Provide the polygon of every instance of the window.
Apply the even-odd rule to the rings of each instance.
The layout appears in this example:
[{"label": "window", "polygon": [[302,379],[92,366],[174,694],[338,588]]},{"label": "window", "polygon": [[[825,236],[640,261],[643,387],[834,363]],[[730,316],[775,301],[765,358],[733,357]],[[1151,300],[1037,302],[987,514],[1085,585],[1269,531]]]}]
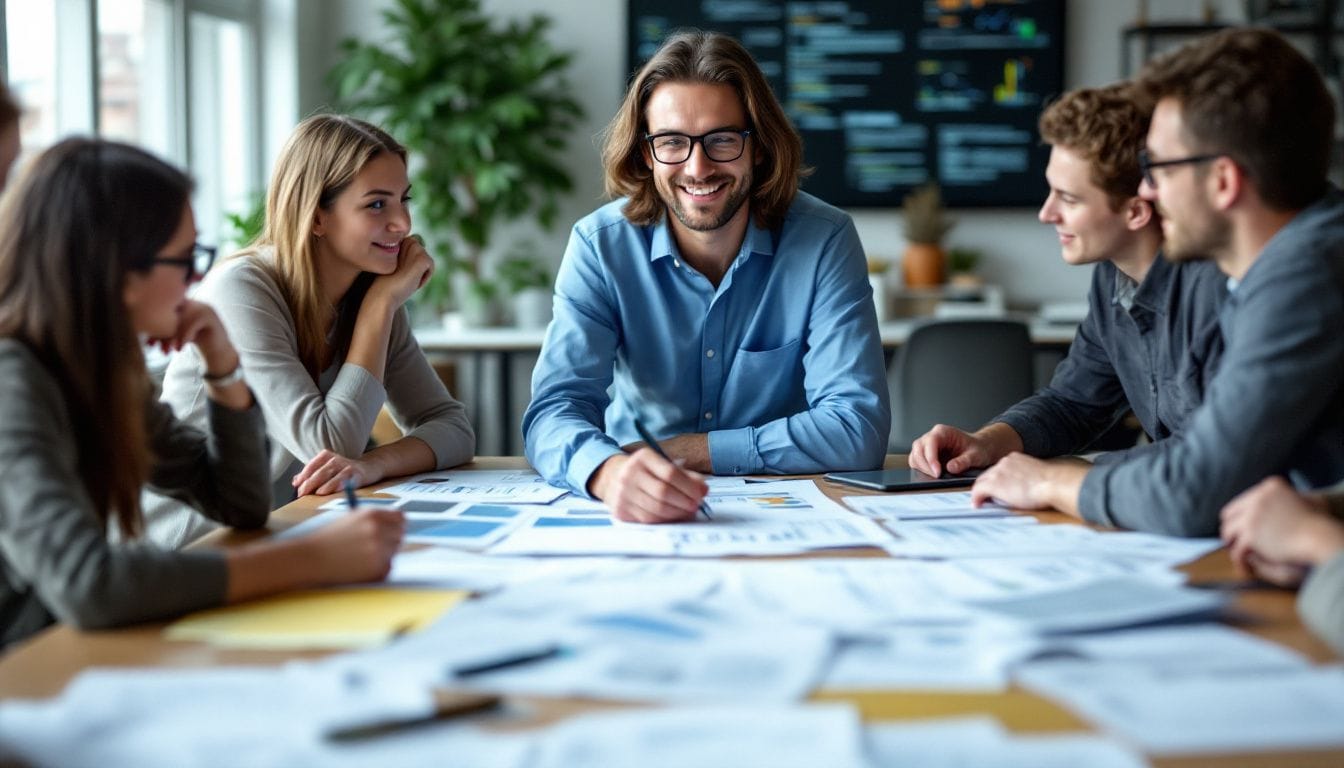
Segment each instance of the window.
[{"label": "window", "polygon": [[21,125],[21,139],[28,154],[67,136],[90,133],[135,144],[191,171],[197,183],[194,205],[201,242],[216,243],[221,238],[225,213],[244,210],[251,194],[261,188],[260,126],[262,108],[259,83],[258,0],[0,0],[9,84],[25,112]]}]

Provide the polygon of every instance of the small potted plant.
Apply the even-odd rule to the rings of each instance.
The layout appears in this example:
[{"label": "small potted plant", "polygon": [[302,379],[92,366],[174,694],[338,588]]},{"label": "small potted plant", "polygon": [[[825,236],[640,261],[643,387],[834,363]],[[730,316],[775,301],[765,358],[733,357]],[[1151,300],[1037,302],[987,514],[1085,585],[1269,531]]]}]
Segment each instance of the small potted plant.
[{"label": "small potted plant", "polygon": [[889,309],[889,294],[887,280],[890,264],[886,259],[869,257],[867,261],[868,275],[878,321],[883,323],[888,319]]},{"label": "small potted plant", "polygon": [[498,279],[512,295],[513,322],[520,328],[543,328],[551,321],[552,307],[552,276],[548,267],[533,254],[535,248],[530,245],[515,247],[509,257],[499,264],[497,272]]},{"label": "small potted plant", "polygon": [[950,285],[963,289],[977,289],[983,286],[985,280],[976,272],[982,257],[981,252],[976,249],[961,247],[956,247],[948,251],[947,261]]},{"label": "small potted plant", "polygon": [[946,266],[946,255],[942,246],[943,237],[956,225],[944,210],[939,187],[935,182],[919,187],[904,197],[902,205],[908,246],[903,257],[903,277],[907,287],[918,288],[935,287],[945,282]]}]

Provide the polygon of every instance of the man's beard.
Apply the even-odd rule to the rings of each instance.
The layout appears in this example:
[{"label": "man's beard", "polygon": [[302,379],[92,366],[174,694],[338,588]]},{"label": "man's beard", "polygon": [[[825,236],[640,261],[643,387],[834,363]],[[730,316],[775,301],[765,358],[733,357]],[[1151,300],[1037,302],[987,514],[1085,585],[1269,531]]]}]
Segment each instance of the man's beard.
[{"label": "man's beard", "polygon": [[[690,230],[706,232],[721,228],[732,220],[749,197],[753,181],[751,173],[747,171],[743,176],[736,180],[736,184],[732,186],[719,214],[706,221],[703,214],[697,217],[683,207],[683,198],[676,192],[683,184],[673,180],[670,198],[664,200],[678,220]],[[733,184],[732,177],[715,176],[692,186],[713,186],[722,181]]]}]

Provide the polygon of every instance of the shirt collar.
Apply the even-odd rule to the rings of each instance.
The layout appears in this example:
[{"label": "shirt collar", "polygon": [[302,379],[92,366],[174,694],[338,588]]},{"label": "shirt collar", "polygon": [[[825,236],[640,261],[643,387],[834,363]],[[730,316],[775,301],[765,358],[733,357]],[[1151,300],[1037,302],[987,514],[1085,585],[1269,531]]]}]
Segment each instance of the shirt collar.
[{"label": "shirt collar", "polygon": [[1141,283],[1135,281],[1117,267],[1112,301],[1130,312],[1135,305],[1150,311],[1162,312],[1165,305],[1164,296],[1166,286],[1173,266],[1159,250]]},{"label": "shirt collar", "polygon": [[[751,255],[773,256],[775,249],[775,237],[772,231],[757,224],[755,217],[751,216],[743,243],[730,270],[747,261]],[[670,218],[671,214],[665,211],[663,216],[653,227],[650,246],[649,258],[652,263],[664,258],[681,258],[679,250],[671,231]]]}]

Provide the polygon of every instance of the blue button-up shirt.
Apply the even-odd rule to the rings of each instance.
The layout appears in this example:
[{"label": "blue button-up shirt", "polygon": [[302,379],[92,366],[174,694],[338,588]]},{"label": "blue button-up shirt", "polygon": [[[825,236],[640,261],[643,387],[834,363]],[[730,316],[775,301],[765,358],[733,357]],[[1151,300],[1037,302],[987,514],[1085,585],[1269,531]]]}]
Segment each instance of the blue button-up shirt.
[{"label": "blue button-up shirt", "polygon": [[556,282],[555,313],[533,375],[532,401],[522,420],[527,459],[547,481],[584,493],[591,474],[623,445],[640,440],[632,422],[639,416],[659,440],[684,433],[706,433],[715,474],[802,473],[879,467],[884,459],[890,418],[883,358],[863,251],[850,216],[800,191],[777,232],[750,225],[740,249],[718,287],[682,260],[666,218],[654,226],[634,226],[620,213],[625,199],[604,206],[575,224]]}]

